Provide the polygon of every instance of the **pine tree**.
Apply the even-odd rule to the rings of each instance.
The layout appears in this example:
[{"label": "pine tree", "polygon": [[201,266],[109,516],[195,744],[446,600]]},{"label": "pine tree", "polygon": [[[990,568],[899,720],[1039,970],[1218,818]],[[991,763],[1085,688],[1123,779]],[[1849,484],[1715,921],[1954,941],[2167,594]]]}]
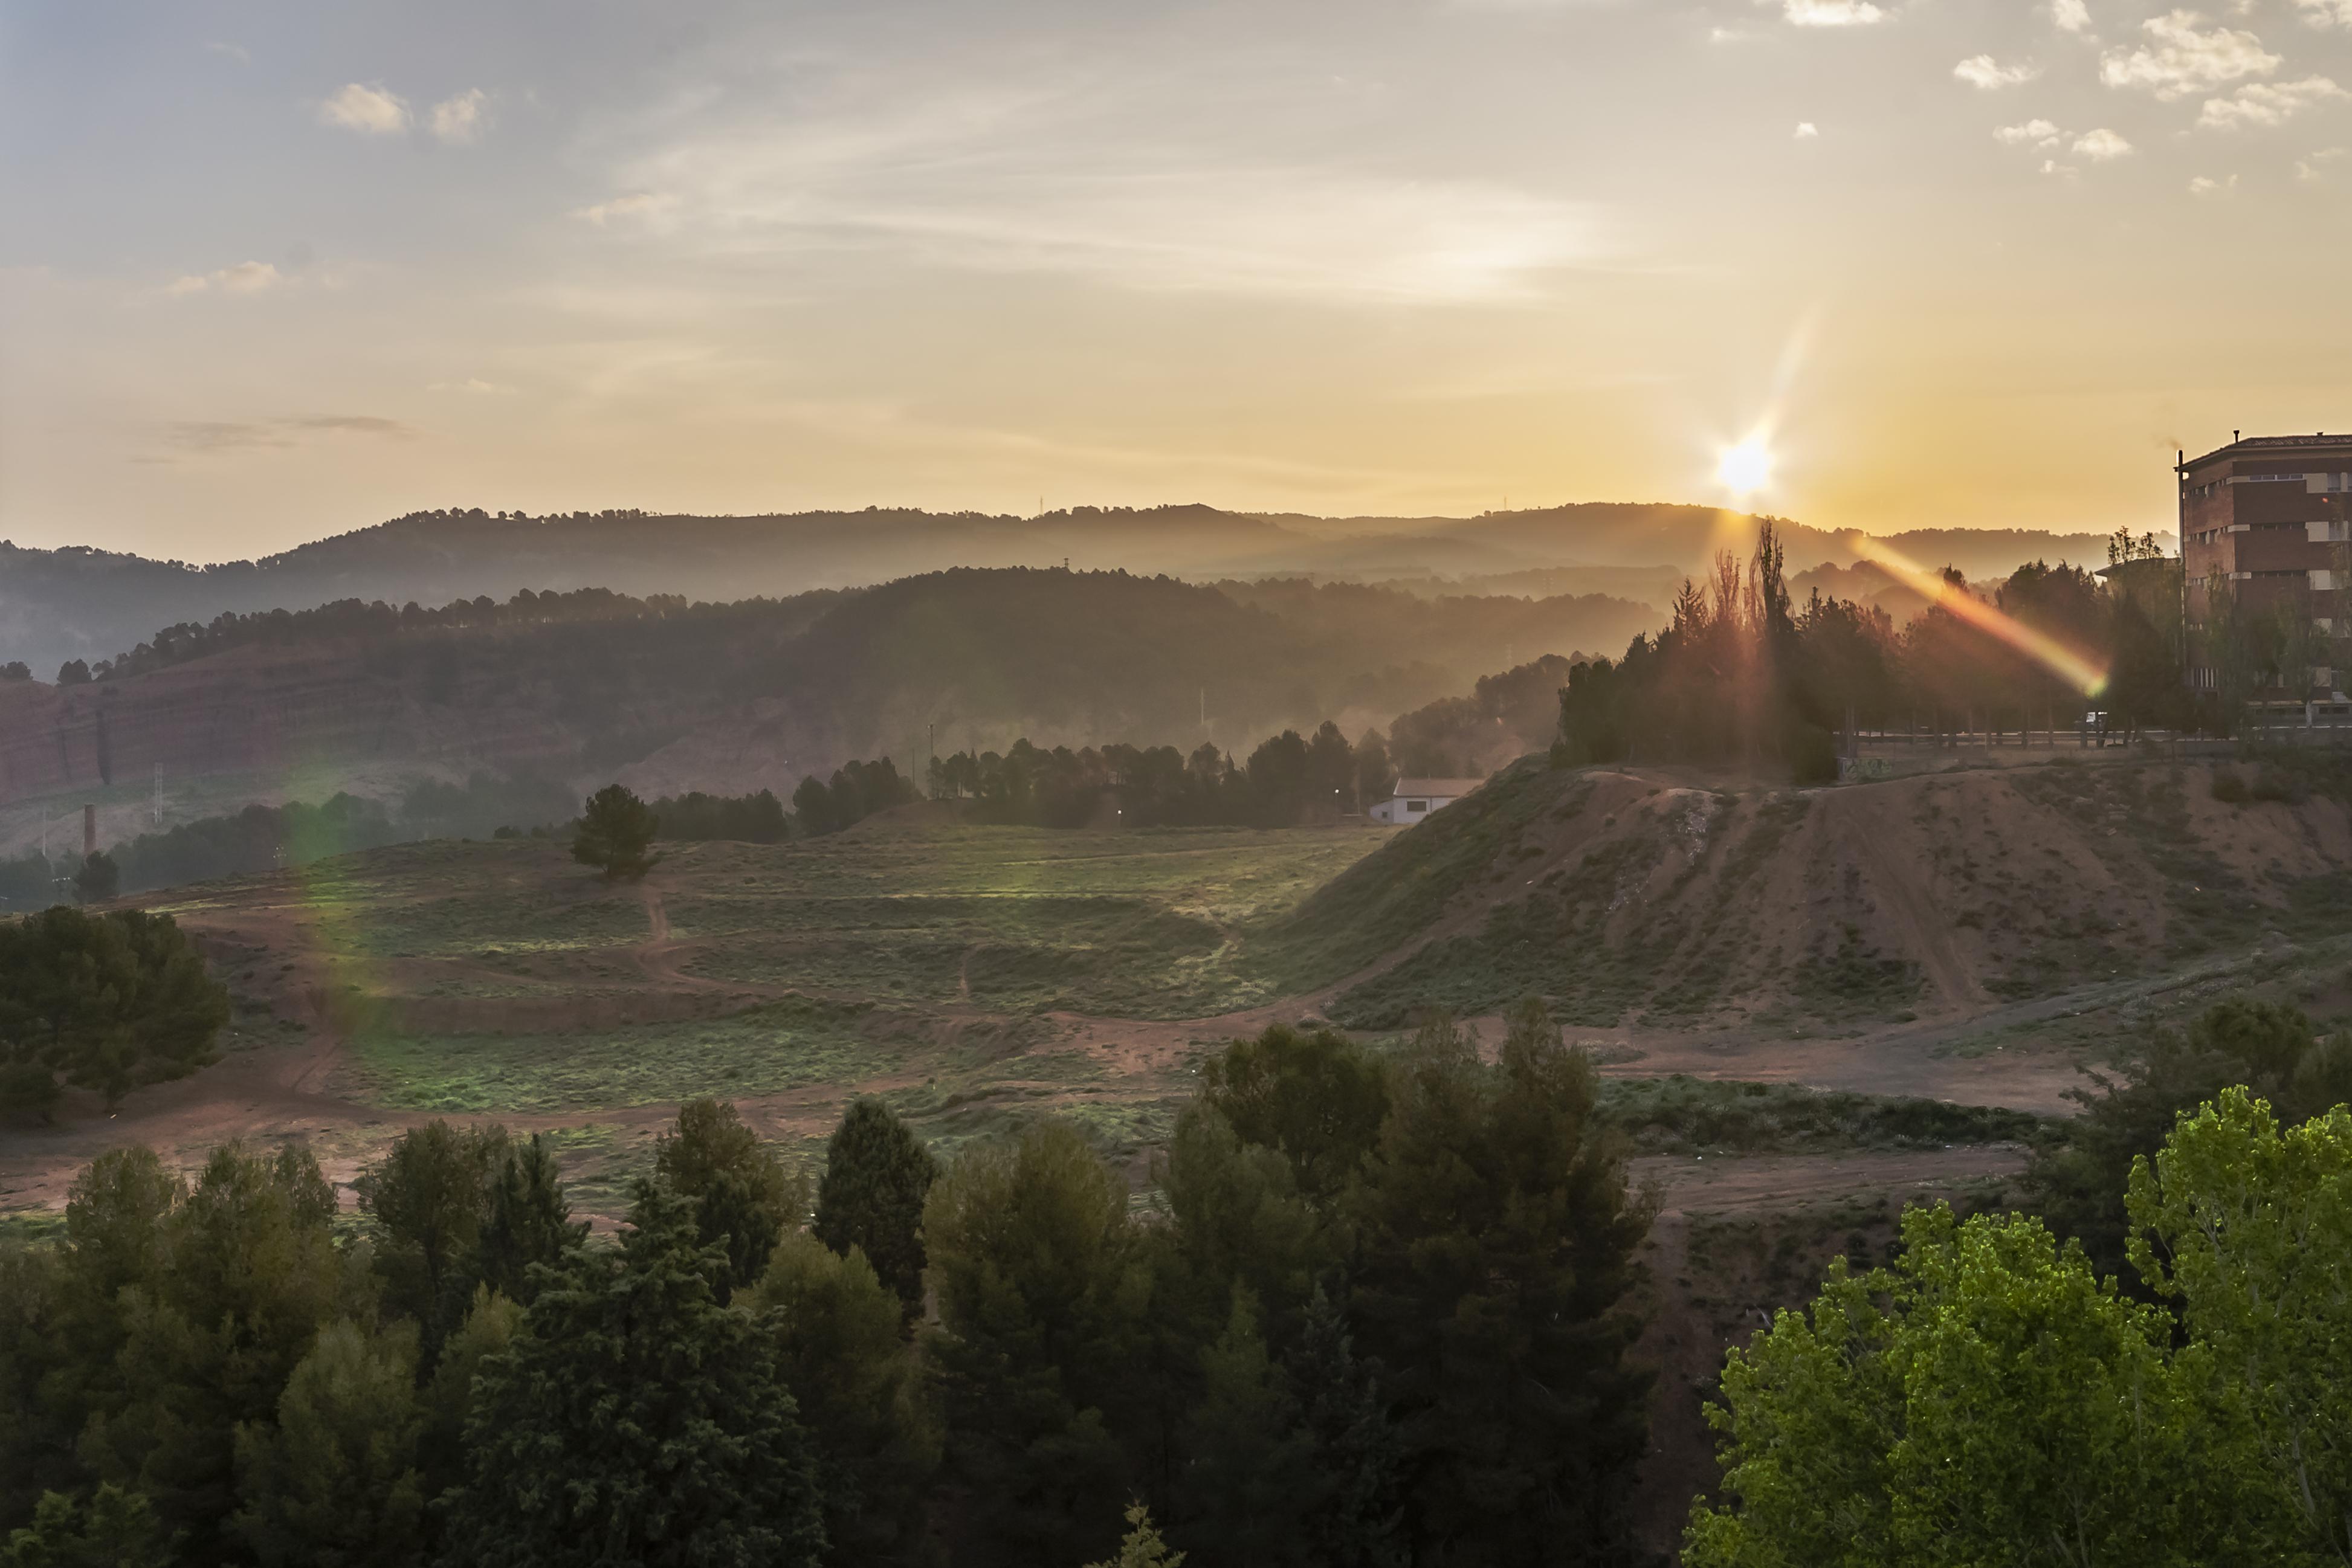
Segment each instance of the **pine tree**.
[{"label": "pine tree", "polygon": [[509,1145],[488,1194],[488,1211],[481,1226],[472,1274],[477,1283],[525,1306],[534,1298],[538,1286],[531,1270],[533,1265],[553,1265],[587,1236],[587,1223],[572,1221],[554,1158],[536,1132],[524,1145]]},{"label": "pine tree", "polygon": [[658,819],[646,802],[617,782],[587,798],[573,838],[572,852],[574,861],[603,869],[607,879],[642,878],[663,857],[646,854],[658,831]]},{"label": "pine tree", "polygon": [[857,1249],[839,1256],[808,1232],[786,1235],[759,1283],[737,1297],[776,1343],[780,1375],[791,1389],[819,1458],[830,1562],[842,1564],[919,1562],[927,1552],[923,1493],[940,1459],[940,1437],[917,1352],[902,1336],[899,1300],[877,1278]]},{"label": "pine tree", "polygon": [[812,1447],[779,1372],[774,1343],[745,1312],[719,1305],[715,1291],[730,1267],[720,1249],[699,1243],[691,1205],[658,1183],[640,1182],[620,1248],[574,1251],[560,1282],[542,1291],[509,1351],[485,1363],[477,1406],[468,1423],[469,1481],[452,1500],[454,1560],[483,1568],[568,1568],[623,1563],[661,1568],[802,1568],[821,1562],[825,1542]]},{"label": "pine tree", "polygon": [[1226,1329],[1202,1354],[1204,1397],[1186,1421],[1182,1440],[1190,1457],[1182,1490],[1189,1502],[1186,1535],[1213,1561],[1237,1568],[1262,1568],[1310,1562],[1299,1521],[1300,1502],[1314,1480],[1312,1437],[1299,1427],[1297,1405],[1283,1369],[1270,1359],[1259,1329],[1255,1300],[1246,1288],[1235,1287]]},{"label": "pine tree", "polygon": [[0,1568],[167,1568],[178,1559],[147,1499],[137,1492],[102,1482],[86,1500],[51,1490],[40,1498],[30,1526],[15,1530],[0,1546]]},{"label": "pine tree", "polygon": [[657,1177],[692,1204],[702,1245],[723,1245],[730,1267],[717,1288],[723,1303],[736,1289],[754,1282],[765,1270],[775,1245],[787,1229],[798,1228],[807,1207],[805,1178],[791,1168],[743,1123],[734,1104],[708,1098],[687,1103],[680,1107],[677,1132],[657,1140],[656,1164]]},{"label": "pine tree", "polygon": [[1136,1501],[1126,1511],[1125,1518],[1130,1528],[1115,1557],[1091,1565],[1087,1568],[1182,1568],[1187,1553],[1170,1551],[1143,1503]]},{"label": "pine tree", "polygon": [[925,1258],[921,1234],[922,1207],[939,1169],[925,1146],[883,1101],[869,1097],[854,1101],[831,1138],[818,1187],[813,1231],[817,1238],[838,1254],[859,1249],[880,1280],[897,1294],[908,1319],[921,1312]]},{"label": "pine tree", "polygon": [[387,1303],[394,1312],[415,1318],[425,1333],[424,1349],[428,1364],[437,1353],[441,1336],[464,1311],[470,1295],[476,1252],[489,1204],[492,1181],[509,1157],[509,1138],[502,1126],[456,1129],[444,1120],[404,1132],[353,1184],[364,1206],[383,1228],[387,1239],[377,1261],[387,1281]]},{"label": "pine tree", "polygon": [[417,1346],[415,1324],[404,1321],[375,1335],[346,1318],[327,1327],[289,1379],[273,1423],[249,1423],[236,1429],[236,1452],[242,1507],[231,1525],[267,1568],[404,1568],[424,1563],[425,1499],[417,1466],[420,1424],[415,1384]]},{"label": "pine tree", "polygon": [[1357,1202],[1362,1260],[1353,1299],[1365,1350],[1380,1359],[1408,1438],[1407,1527],[1417,1543],[1444,1542],[1446,1561],[1465,1567],[1613,1562],[1626,1551],[1622,1511],[1645,1442],[1644,1396],[1649,1378],[1623,1359],[1639,1325],[1623,1306],[1648,1215],[1628,1198],[1621,1148],[1594,1117],[1597,1080],[1587,1059],[1560,1046],[1558,1030],[1538,1004],[1516,1012],[1496,1068],[1482,1065],[1474,1043],[1444,1021],[1425,1029],[1400,1078],[1393,1109]]},{"label": "pine tree", "polygon": [[1355,1357],[1344,1314],[1318,1287],[1307,1308],[1302,1341],[1290,1367],[1302,1406],[1302,1425],[1312,1442],[1313,1480],[1299,1498],[1300,1524],[1312,1560],[1334,1568],[1404,1568],[1408,1561],[1398,1495],[1403,1437],[1391,1419],[1375,1375]]}]

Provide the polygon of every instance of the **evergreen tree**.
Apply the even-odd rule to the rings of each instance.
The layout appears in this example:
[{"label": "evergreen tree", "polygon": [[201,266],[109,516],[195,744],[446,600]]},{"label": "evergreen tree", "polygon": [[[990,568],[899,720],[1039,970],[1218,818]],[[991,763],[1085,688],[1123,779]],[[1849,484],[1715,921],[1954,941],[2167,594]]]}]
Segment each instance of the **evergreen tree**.
[{"label": "evergreen tree", "polygon": [[659,1179],[691,1202],[701,1243],[723,1247],[730,1267],[717,1286],[720,1301],[761,1277],[779,1239],[789,1229],[798,1229],[807,1207],[805,1182],[744,1124],[733,1103],[705,1098],[682,1104],[675,1134],[663,1135],[656,1144],[656,1168]]},{"label": "evergreen tree", "polygon": [[1315,1479],[1313,1437],[1299,1425],[1297,1406],[1285,1373],[1268,1355],[1251,1292],[1236,1287],[1226,1329],[1202,1354],[1204,1397],[1185,1422],[1184,1447],[1190,1457],[1182,1488],[1189,1503],[1181,1538],[1195,1543],[1207,1560],[1236,1568],[1265,1568],[1313,1562],[1300,1518],[1302,1505]]},{"label": "evergreen tree", "polygon": [[1139,1254],[1124,1182],[1067,1124],[1045,1121],[1024,1129],[1016,1138],[967,1148],[931,1188],[923,1223],[932,1284],[944,1330],[935,1343],[948,1409],[950,1457],[974,1498],[982,1563],[1020,1563],[1074,1560],[1113,1541],[1127,1479],[1122,1455],[1108,1417],[1125,1404],[1150,1283]]},{"label": "evergreen tree", "polygon": [[1424,1029],[1405,1068],[1357,1205],[1361,1258],[1354,1300],[1363,1345],[1381,1363],[1408,1438],[1406,1519],[1417,1548],[1462,1565],[1608,1563],[1625,1554],[1622,1508],[1645,1443],[1643,1396],[1649,1378],[1623,1361],[1639,1325],[1623,1307],[1648,1216],[1628,1199],[1620,1145],[1595,1119],[1596,1077],[1582,1053],[1567,1051],[1539,1004],[1515,1012],[1497,1068],[1481,1064],[1475,1043],[1443,1019]]},{"label": "evergreen tree", "polygon": [[476,1253],[490,1203],[492,1181],[509,1157],[511,1144],[503,1126],[476,1126],[461,1131],[438,1119],[404,1134],[353,1183],[363,1205],[387,1233],[378,1263],[387,1281],[387,1304],[395,1312],[416,1319],[425,1331],[425,1357],[429,1364],[445,1332],[465,1310],[470,1292]]},{"label": "evergreen tree", "polygon": [[858,1249],[877,1276],[898,1296],[904,1314],[910,1319],[921,1312],[925,1258],[921,1235],[922,1207],[939,1170],[936,1163],[910,1129],[878,1098],[864,1097],[853,1102],[829,1142],[825,1164],[818,1186],[813,1229],[815,1236],[838,1254]]},{"label": "evergreen tree", "polygon": [[118,896],[121,885],[120,867],[113,858],[102,851],[92,851],[77,868],[73,879],[77,894],[83,904],[105,902]]},{"label": "evergreen tree", "polygon": [[692,1207],[658,1183],[641,1182],[618,1249],[578,1249],[529,1310],[524,1332],[506,1353],[485,1361],[477,1406],[468,1423],[469,1481],[452,1500],[453,1560],[487,1568],[555,1568],[631,1563],[651,1568],[800,1568],[821,1562],[824,1549],[822,1505],[811,1447],[780,1374],[774,1341],[747,1313],[720,1305],[715,1293],[730,1265],[720,1249],[699,1243]]},{"label": "evergreen tree", "polygon": [[916,1351],[902,1337],[899,1299],[884,1286],[855,1246],[843,1257],[805,1231],[786,1235],[758,1283],[738,1298],[776,1343],[780,1375],[792,1392],[818,1458],[830,1562],[843,1564],[922,1562],[930,1554],[925,1528],[923,1493],[940,1461],[940,1438]]},{"label": "evergreen tree", "polygon": [[505,1353],[520,1332],[525,1310],[515,1301],[478,1286],[470,1310],[444,1343],[438,1364],[419,1395],[420,1431],[418,1445],[421,1474],[427,1500],[436,1499],[462,1482],[466,1454],[465,1435],[475,1408],[478,1377],[493,1357]]},{"label": "evergreen tree", "polygon": [[1289,1365],[1303,1410],[1302,1426],[1312,1443],[1312,1481],[1299,1494],[1299,1521],[1310,1560],[1333,1568],[1404,1568],[1408,1561],[1398,1486],[1403,1450],[1402,1435],[1389,1416],[1376,1376],[1355,1357],[1344,1313],[1318,1288],[1307,1311],[1301,1344]]},{"label": "evergreen tree", "polygon": [[1124,1516],[1130,1528],[1115,1557],[1092,1564],[1088,1568],[1182,1568],[1187,1553],[1171,1551],[1152,1521],[1148,1509],[1139,1500],[1129,1505]]},{"label": "evergreen tree", "polygon": [[236,1432],[236,1460],[243,1505],[232,1527],[267,1568],[402,1568],[425,1563],[425,1496],[418,1467],[420,1420],[415,1390],[417,1340],[415,1324],[404,1321],[375,1335],[346,1318],[328,1326],[293,1372],[278,1402],[275,1424],[244,1424]]},{"label": "evergreen tree", "polygon": [[30,1526],[15,1530],[0,1546],[0,1568],[167,1568],[178,1559],[146,1497],[104,1482],[85,1499],[53,1491],[42,1495]]},{"label": "evergreen tree", "polygon": [[1316,1203],[1327,1202],[1351,1180],[1378,1139],[1389,1110],[1390,1090],[1381,1064],[1345,1035],[1325,1028],[1306,1031],[1276,1024],[1255,1039],[1236,1040],[1202,1067],[1201,1100],[1222,1115],[1244,1142],[1278,1150],[1292,1166],[1297,1189]]},{"label": "evergreen tree", "polygon": [[554,1157],[535,1132],[525,1145],[509,1145],[488,1193],[487,1211],[481,1224],[472,1273],[477,1283],[525,1306],[534,1298],[538,1288],[531,1266],[554,1264],[587,1236],[587,1223],[572,1221]]},{"label": "evergreen tree", "polygon": [[578,862],[602,868],[607,879],[643,877],[663,857],[646,854],[658,831],[658,820],[649,806],[625,787],[615,782],[586,799],[572,842],[572,856]]}]

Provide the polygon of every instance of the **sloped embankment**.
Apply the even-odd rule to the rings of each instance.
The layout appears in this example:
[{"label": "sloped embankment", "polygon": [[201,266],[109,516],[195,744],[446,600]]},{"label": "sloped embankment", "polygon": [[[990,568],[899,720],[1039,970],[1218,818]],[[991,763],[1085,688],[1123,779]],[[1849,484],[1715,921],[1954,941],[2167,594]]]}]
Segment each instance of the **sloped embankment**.
[{"label": "sloped embankment", "polygon": [[1476,1013],[1540,994],[1568,1019],[1587,1025],[1837,1021],[1967,1012],[2090,979],[2157,972],[2202,954],[2252,945],[2268,936],[2342,932],[2352,911],[2352,775],[2338,768],[2272,774],[2274,799],[2231,805],[2212,798],[2213,766],[2143,762],[1982,768],[1828,789],[1705,789],[1637,770],[1549,770],[1531,758],[1332,881],[1269,936],[1268,952],[1293,977],[1340,982],[1328,1011],[1353,1027],[1394,1027],[1430,1005]]}]

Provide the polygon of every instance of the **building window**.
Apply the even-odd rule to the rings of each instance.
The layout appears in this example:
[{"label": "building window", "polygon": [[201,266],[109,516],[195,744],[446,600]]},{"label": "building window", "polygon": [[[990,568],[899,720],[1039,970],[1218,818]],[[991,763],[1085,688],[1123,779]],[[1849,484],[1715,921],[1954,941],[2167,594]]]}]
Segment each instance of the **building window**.
[{"label": "building window", "polygon": [[1425,812],[1429,808],[1429,802],[1422,800],[1412,800],[1405,801],[1405,809],[1408,813],[1415,813]]}]

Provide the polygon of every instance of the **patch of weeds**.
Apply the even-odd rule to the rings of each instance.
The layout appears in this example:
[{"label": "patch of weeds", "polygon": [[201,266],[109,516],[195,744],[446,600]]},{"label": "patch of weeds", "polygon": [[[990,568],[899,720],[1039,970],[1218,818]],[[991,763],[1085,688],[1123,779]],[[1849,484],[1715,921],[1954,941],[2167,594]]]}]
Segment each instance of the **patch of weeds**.
[{"label": "patch of weeds", "polygon": [[2038,1143],[2050,1136],[2053,1122],[2029,1113],[1955,1103],[1917,1097],[1883,1097],[1846,1092],[1816,1091],[1795,1085],[1698,1079],[1678,1074],[1658,1079],[1611,1078],[1601,1082],[1601,1114],[1623,1131],[1640,1154],[1765,1153],[1822,1153],[1863,1149],[1927,1149],[1958,1144]]}]

